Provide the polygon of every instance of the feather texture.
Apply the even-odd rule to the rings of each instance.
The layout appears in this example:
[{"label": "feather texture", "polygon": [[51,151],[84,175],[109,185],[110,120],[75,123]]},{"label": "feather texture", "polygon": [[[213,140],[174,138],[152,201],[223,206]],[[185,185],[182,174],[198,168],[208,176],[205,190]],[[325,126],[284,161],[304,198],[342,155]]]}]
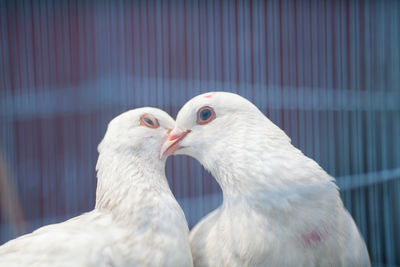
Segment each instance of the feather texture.
[{"label": "feather texture", "polygon": [[[152,108],[142,108],[123,113],[110,122],[105,136],[99,147],[99,157],[97,165],[98,183],[96,197],[96,205],[94,210],[59,224],[49,225],[7,243],[0,247],[0,266],[193,266],[188,237],[188,228],[184,214],[169,188],[164,172],[165,161],[158,158],[159,150],[169,128],[173,126],[174,120],[163,111]],[[160,127],[155,130],[139,125],[140,116],[147,113],[151,114],[158,119]]]},{"label": "feather texture", "polygon": [[[199,160],[206,169],[211,172],[223,190],[223,204],[203,219],[191,230],[190,237],[194,266],[370,266],[369,256],[364,242],[352,218],[343,206],[333,177],[329,175],[313,160],[307,157],[290,143],[290,138],[259,111],[252,103],[237,95],[229,93],[219,92],[198,96],[187,102],[177,114],[176,126],[184,132],[191,131],[180,142],[181,149],[177,150],[175,154],[187,154]],[[215,112],[216,118],[207,124],[199,126],[196,122],[196,115],[203,106],[210,106]]]}]

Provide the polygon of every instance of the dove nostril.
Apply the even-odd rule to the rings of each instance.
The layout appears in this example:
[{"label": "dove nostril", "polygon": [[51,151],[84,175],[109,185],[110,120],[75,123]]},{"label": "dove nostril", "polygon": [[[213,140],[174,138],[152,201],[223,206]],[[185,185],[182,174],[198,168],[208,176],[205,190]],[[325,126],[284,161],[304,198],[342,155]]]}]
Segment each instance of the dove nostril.
[{"label": "dove nostril", "polygon": [[185,135],[185,131],[182,130],[182,129],[175,127],[177,128],[175,128],[168,133],[169,134],[168,139],[170,141],[172,141],[180,138]]},{"label": "dove nostril", "polygon": [[178,139],[181,135],[170,135],[168,139],[171,141]]}]

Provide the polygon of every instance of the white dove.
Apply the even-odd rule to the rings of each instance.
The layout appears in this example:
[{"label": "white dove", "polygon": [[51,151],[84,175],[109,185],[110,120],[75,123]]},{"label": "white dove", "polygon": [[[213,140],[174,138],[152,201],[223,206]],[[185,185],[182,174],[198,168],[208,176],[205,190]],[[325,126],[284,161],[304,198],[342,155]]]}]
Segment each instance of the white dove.
[{"label": "white dove", "polygon": [[96,168],[98,180],[95,210],[58,224],[45,226],[31,233],[8,242],[0,247],[0,266],[148,266],[193,266],[189,242],[189,229],[183,212],[170,190],[165,174],[165,159],[159,160],[160,148],[170,129],[174,126],[174,121],[167,113],[155,108],[140,108],[123,113],[110,122],[104,138],[98,148],[99,156]]},{"label": "white dove", "polygon": [[252,103],[238,95],[224,92],[214,92],[197,96],[186,103],[178,113],[175,127],[164,144],[160,155],[164,157],[171,154],[184,154],[194,157],[213,175],[221,187],[223,194],[223,204],[203,219],[191,230],[190,237],[194,266],[370,266],[369,255],[365,244],[351,216],[343,205],[333,178],[329,175],[313,160],[307,157],[291,144],[289,137],[260,112]]}]

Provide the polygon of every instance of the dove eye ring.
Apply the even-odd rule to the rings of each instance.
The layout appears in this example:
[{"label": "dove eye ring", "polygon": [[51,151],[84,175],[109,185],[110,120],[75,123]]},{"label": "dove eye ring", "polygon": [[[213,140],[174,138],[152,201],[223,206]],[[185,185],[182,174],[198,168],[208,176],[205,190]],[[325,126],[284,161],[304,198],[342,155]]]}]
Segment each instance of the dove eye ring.
[{"label": "dove eye ring", "polygon": [[216,116],[215,112],[212,107],[207,106],[203,106],[205,107],[200,108],[197,113],[197,124],[202,125],[206,124],[210,122],[216,118]]},{"label": "dove eye ring", "polygon": [[159,127],[159,124],[157,119],[153,116],[149,114],[143,114],[140,118],[140,125],[143,126],[154,129]]}]

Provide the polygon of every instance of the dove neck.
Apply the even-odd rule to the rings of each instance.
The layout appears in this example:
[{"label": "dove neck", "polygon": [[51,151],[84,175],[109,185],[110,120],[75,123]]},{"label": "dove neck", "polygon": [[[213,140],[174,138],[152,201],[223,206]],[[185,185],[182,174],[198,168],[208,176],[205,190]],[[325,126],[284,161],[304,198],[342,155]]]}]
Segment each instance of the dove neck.
[{"label": "dove neck", "polygon": [[[311,200],[316,203],[322,199],[332,199],[331,203],[336,203],[338,196],[336,185],[329,180],[319,181],[311,181],[306,178],[296,181],[277,174],[265,174],[261,180],[259,176],[233,175],[227,175],[212,173],[221,187],[223,196],[223,207],[236,209],[239,206],[249,209],[254,209],[266,211],[281,210],[287,210],[291,207],[296,207],[297,203],[307,203]],[[287,175],[294,176],[294,172]]]},{"label": "dove neck", "polygon": [[172,195],[166,179],[164,171],[165,167],[165,160],[162,161],[152,155],[146,156],[121,152],[117,153],[108,153],[108,151],[103,151],[99,156],[97,167],[97,172],[98,182],[96,194],[96,209],[109,211],[119,218],[137,216],[133,214],[140,207],[144,207],[151,204],[154,199],[158,199],[164,196],[168,197]]},{"label": "dove neck", "polygon": [[[217,156],[213,162],[206,157],[200,159],[211,173],[219,184],[223,193],[223,206],[235,206],[242,203],[251,207],[259,207],[263,209],[272,209],[284,207],[287,203],[299,202],[328,193],[335,197],[337,194],[336,186],[332,183],[330,177],[313,161],[304,156],[300,151],[296,149],[288,143],[281,142],[279,146],[271,145],[270,146],[264,145],[261,150],[250,142],[248,142],[245,147],[246,149],[226,145],[224,150],[218,148],[213,151]],[[255,151],[263,151],[254,157]],[[241,151],[240,154],[234,151]]]}]

